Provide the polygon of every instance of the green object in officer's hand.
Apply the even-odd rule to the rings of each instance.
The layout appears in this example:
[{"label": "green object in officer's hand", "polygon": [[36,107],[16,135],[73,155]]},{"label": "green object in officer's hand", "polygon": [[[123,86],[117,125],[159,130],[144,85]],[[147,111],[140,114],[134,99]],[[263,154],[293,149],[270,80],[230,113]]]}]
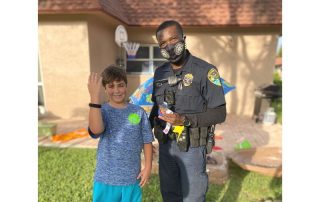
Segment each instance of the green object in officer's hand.
[{"label": "green object in officer's hand", "polygon": [[248,149],[252,148],[252,146],[248,140],[243,140],[243,141],[235,145],[235,149],[238,150],[244,149]]}]

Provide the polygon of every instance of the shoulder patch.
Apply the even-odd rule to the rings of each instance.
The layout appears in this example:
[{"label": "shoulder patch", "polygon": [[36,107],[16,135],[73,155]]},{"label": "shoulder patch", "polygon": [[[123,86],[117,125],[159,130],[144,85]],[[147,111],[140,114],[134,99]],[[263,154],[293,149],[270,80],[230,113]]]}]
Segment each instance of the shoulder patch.
[{"label": "shoulder patch", "polygon": [[221,81],[220,83],[219,75],[218,71],[214,68],[210,69],[207,76],[209,81],[214,84],[218,86],[221,86]]}]

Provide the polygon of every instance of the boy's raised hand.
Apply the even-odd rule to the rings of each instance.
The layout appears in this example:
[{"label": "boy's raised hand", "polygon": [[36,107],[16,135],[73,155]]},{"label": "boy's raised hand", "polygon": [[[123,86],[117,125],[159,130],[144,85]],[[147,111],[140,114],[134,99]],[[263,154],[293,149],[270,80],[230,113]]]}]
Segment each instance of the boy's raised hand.
[{"label": "boy's raised hand", "polygon": [[92,72],[91,73],[88,79],[88,85],[87,83],[89,94],[90,94],[91,102],[92,103],[99,104],[101,103],[100,98],[100,93],[102,89],[102,78],[98,73]]}]

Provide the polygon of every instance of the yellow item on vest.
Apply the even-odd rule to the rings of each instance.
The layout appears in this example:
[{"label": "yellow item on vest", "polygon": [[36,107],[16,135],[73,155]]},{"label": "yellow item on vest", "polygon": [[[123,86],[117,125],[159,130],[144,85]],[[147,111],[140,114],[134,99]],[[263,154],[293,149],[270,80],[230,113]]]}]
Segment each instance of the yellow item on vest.
[{"label": "yellow item on vest", "polygon": [[177,134],[177,139],[179,139],[179,138],[182,133],[184,129],[184,126],[174,126],[173,132]]}]

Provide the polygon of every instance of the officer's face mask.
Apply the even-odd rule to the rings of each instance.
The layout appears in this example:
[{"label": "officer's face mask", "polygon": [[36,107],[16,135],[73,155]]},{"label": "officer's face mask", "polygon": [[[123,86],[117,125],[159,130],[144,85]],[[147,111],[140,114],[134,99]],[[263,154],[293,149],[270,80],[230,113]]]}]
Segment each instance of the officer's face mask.
[{"label": "officer's face mask", "polygon": [[165,48],[161,48],[160,51],[162,56],[166,59],[172,63],[177,63],[182,57],[185,50],[185,44],[183,40],[180,41],[174,44],[168,44]]}]

